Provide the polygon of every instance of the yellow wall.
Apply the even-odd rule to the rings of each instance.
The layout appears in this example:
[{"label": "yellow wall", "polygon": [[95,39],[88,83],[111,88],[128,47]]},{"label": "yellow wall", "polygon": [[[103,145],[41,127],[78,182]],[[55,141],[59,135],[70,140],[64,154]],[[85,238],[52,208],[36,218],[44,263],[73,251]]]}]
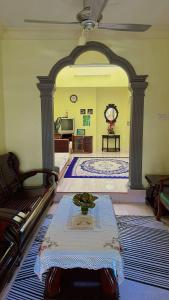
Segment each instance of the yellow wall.
[{"label": "yellow wall", "polygon": [[[93,135],[93,152],[98,151],[96,152],[101,152],[102,135],[107,133],[107,124],[104,117],[104,112],[107,105],[113,103],[117,106],[119,113],[115,128],[115,133],[120,134],[121,138],[121,151],[129,151],[129,127],[127,123],[130,119],[130,108],[129,95],[128,88],[108,88],[110,87],[102,88],[66,88],[68,87],[60,88],[60,87],[56,89],[55,97],[54,112],[54,119],[56,120],[57,117],[64,117],[68,112],[68,117],[75,118],[75,135],[77,128],[85,128],[85,135]],[[90,126],[83,126],[83,115],[80,114],[80,108],[88,109],[93,109],[93,115],[91,115],[91,122]],[[70,98],[70,94],[76,94],[78,97],[78,101],[75,103],[71,103]]]},{"label": "yellow wall", "polygon": [[[36,86],[37,81],[36,75],[47,75],[54,64],[60,59],[68,55],[77,45],[76,40],[51,40],[53,39],[39,40],[30,38],[29,40],[10,39],[2,40],[3,88],[5,111],[6,149],[16,151],[23,162],[23,168],[27,168],[41,166],[42,161],[41,150],[41,118],[39,93]],[[110,39],[103,42],[117,54],[127,59],[133,66],[137,74],[149,74],[148,80],[149,84],[145,97],[144,118],[143,151],[143,178],[146,173],[169,173],[169,137],[168,132],[169,124],[169,120],[161,120],[158,114],[169,114],[169,106],[168,102],[169,96],[169,87],[168,83],[169,73],[169,40],[165,39]]]},{"label": "yellow wall", "polygon": [[2,66],[2,60],[1,43],[1,39],[0,42],[0,153],[4,153],[5,151],[5,133],[4,116],[4,110],[3,93],[3,79],[2,75],[3,77]]},{"label": "yellow wall", "polygon": [[97,129],[96,133],[97,139],[97,145],[96,147],[99,152],[101,149],[101,137],[103,134],[107,134],[107,129],[108,125],[105,121],[104,115],[104,111],[107,105],[112,103],[116,105],[119,112],[119,114],[114,129],[115,133],[120,135],[121,143],[121,151],[126,152],[130,151],[129,150],[129,134],[130,128],[128,123],[126,123],[130,121],[130,108],[129,93],[128,88],[123,87],[125,88],[98,88],[96,91],[96,96],[97,102],[96,100],[97,115],[97,119],[96,117],[97,123],[96,127]]},{"label": "yellow wall", "polygon": [[[85,129],[85,135],[92,136],[93,136],[93,151],[97,150],[96,149],[96,89],[94,88],[57,88],[56,91],[55,95],[54,114],[55,121],[57,117],[64,117],[66,112],[68,112],[68,117],[76,119],[75,120],[75,132],[76,134],[78,128],[81,129]],[[84,115],[80,114],[80,109],[93,109],[93,115],[91,115],[90,122],[90,126],[83,126],[83,116]],[[75,93],[78,97],[78,101],[75,103],[71,103],[70,99],[70,95],[71,95]]]}]

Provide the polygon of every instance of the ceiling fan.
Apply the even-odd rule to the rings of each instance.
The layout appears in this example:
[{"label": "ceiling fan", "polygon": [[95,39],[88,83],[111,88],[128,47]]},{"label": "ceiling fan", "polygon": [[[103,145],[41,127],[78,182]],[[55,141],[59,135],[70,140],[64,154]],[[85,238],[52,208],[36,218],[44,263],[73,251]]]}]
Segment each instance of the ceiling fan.
[{"label": "ceiling fan", "polygon": [[24,22],[31,23],[55,24],[65,24],[70,25],[77,24],[82,26],[84,35],[84,31],[89,31],[96,28],[101,29],[113,30],[118,31],[143,32],[147,30],[151,27],[151,25],[143,24],[128,24],[106,23],[99,22],[101,21],[103,17],[102,13],[108,1],[109,0],[83,0],[83,9],[76,15],[77,21],[70,22],[68,21],[59,21],[31,19],[25,19]]}]

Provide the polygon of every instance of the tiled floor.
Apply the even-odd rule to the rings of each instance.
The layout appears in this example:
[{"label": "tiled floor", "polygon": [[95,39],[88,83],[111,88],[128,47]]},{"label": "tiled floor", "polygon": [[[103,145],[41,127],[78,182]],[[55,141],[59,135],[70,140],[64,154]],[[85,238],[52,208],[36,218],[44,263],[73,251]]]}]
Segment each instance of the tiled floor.
[{"label": "tiled floor", "polygon": [[115,204],[117,203],[113,204],[113,205],[115,212],[116,215],[131,215],[148,216],[154,216],[152,209],[148,206],[144,204],[122,204],[124,203]]},{"label": "tiled floor", "polygon": [[[109,193],[114,192],[127,193],[129,188],[128,183],[128,179],[115,179],[109,178],[111,179],[93,178],[62,178],[59,182],[59,184],[57,190],[59,192],[105,192]],[[128,153],[124,152],[100,152],[102,153],[82,154],[74,154],[73,153],[72,158],[76,156],[78,157],[82,156],[83,157],[128,157]]]}]

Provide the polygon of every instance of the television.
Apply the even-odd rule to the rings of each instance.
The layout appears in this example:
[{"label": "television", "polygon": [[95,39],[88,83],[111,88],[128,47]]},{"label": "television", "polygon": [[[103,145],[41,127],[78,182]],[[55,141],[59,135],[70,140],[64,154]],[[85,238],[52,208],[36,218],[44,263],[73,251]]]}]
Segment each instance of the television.
[{"label": "television", "polygon": [[75,127],[75,123],[73,118],[61,118],[60,121],[60,125],[58,131],[59,134],[73,134],[74,132]]}]

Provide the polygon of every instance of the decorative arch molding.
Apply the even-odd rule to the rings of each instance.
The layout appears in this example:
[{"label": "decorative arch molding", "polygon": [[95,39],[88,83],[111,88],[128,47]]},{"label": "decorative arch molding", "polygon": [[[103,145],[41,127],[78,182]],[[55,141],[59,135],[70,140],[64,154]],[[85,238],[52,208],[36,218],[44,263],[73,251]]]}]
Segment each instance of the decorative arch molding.
[{"label": "decorative arch molding", "polygon": [[117,55],[109,48],[105,45],[99,42],[92,41],[83,46],[78,46],[71,52],[69,56],[63,58],[54,65],[50,71],[48,76],[38,76],[39,82],[37,86],[40,92],[41,104],[42,133],[42,151],[43,167],[54,169],[54,160],[53,129],[53,96],[56,86],[55,87],[56,77],[60,70],[69,65],[73,65],[78,57],[85,52],[90,51],[96,51],[101,53],[106,56],[110,64],[114,64],[119,66],[127,73],[130,84],[130,89],[132,93],[131,111],[130,134],[130,152],[129,173],[130,189],[142,189],[142,157],[143,135],[143,126],[144,104],[144,100],[145,90],[149,84],[146,81],[147,75],[137,75],[132,65],[125,59]]}]

